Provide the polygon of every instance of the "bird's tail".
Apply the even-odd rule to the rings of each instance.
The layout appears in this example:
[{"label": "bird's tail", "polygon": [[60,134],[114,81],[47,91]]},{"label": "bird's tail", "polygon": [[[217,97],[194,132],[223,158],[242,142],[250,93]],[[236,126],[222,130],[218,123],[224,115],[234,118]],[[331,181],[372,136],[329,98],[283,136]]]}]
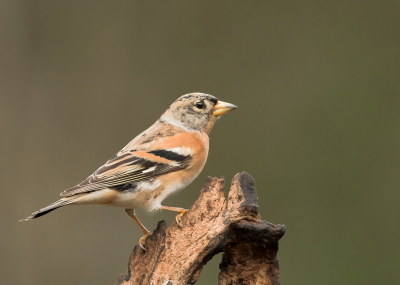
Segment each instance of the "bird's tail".
[{"label": "bird's tail", "polygon": [[36,211],[26,218],[19,221],[27,221],[35,219],[49,213],[54,210],[64,206],[68,205],[72,203],[82,195],[77,195],[70,197],[66,197],[59,200],[37,211]]}]

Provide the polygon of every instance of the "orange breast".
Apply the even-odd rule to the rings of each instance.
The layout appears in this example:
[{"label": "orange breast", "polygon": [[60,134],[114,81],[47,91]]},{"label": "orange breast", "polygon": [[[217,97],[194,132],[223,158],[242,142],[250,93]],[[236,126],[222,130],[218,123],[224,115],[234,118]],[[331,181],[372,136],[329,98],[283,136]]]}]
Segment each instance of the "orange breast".
[{"label": "orange breast", "polygon": [[154,142],[149,145],[149,148],[154,150],[161,149],[169,149],[181,147],[190,148],[192,155],[191,165],[187,169],[193,171],[201,171],[205,164],[207,159],[209,148],[209,139],[208,135],[204,133],[194,132],[184,132],[175,135],[171,137],[167,137],[163,139]]}]

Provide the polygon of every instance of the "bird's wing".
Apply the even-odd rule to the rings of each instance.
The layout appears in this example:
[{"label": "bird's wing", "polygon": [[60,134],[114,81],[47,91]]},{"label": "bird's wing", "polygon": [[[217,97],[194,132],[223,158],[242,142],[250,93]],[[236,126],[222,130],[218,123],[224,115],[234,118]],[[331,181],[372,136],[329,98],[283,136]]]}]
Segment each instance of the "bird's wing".
[{"label": "bird's wing", "polygon": [[178,148],[166,150],[162,149],[150,151],[124,151],[117,154],[109,160],[95,172],[85,180],[79,184],[64,191],[59,195],[66,197],[72,196],[81,193],[91,192],[139,181],[171,172],[177,171],[188,167],[191,159],[191,155],[183,152]]}]

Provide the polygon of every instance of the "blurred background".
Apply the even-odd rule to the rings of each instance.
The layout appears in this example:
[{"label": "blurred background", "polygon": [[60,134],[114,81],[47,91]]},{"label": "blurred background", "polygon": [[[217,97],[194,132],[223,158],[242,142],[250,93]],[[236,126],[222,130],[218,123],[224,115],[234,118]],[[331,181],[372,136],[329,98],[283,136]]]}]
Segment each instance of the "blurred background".
[{"label": "blurred background", "polygon": [[[0,276],[2,284],[115,284],[118,274],[126,272],[129,256],[141,235],[137,225],[119,208],[92,206],[63,208],[32,222],[18,223],[19,219],[58,199],[60,192],[82,181],[138,134],[155,122],[174,100],[184,94],[195,91],[208,93],[239,106],[238,110],[227,115],[218,122],[211,134],[209,159],[201,175],[181,193],[165,201],[165,205],[190,208],[198,196],[207,176],[225,176],[228,190],[232,178],[237,172],[246,171],[255,178],[263,220],[287,225],[287,233],[280,243],[281,284],[400,284],[400,278],[400,206],[400,150],[400,83],[399,1],[51,1],[24,1],[0,0],[0,69],[1,187]],[[197,284],[217,284],[219,254],[206,265]],[[162,218],[170,224],[176,215],[166,211],[149,216],[139,211],[138,216],[151,231]]]}]

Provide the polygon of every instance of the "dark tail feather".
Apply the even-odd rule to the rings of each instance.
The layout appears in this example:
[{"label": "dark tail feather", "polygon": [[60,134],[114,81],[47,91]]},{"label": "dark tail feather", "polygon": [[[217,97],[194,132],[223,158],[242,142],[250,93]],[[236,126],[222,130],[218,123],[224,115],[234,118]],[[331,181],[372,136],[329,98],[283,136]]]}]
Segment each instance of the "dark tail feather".
[{"label": "dark tail feather", "polygon": [[24,219],[20,220],[21,221],[27,221],[35,219],[53,211],[59,208],[72,203],[79,197],[69,197],[67,198],[63,198],[31,214],[31,215]]}]

